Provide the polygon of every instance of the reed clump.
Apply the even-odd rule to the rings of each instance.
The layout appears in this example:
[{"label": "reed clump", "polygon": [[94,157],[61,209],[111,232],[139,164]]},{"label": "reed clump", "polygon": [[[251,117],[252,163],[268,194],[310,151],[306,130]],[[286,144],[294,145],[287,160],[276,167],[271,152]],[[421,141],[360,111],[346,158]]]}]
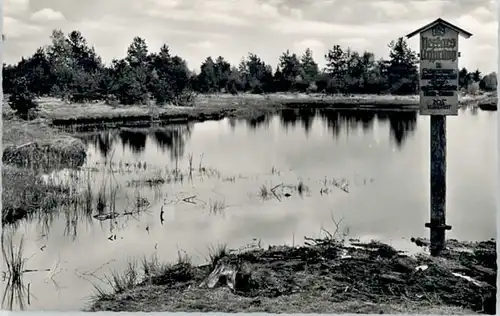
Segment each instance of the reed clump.
[{"label": "reed clump", "polygon": [[24,238],[21,238],[16,250],[12,236],[6,235],[4,230],[2,233],[2,253],[4,262],[6,266],[6,271],[4,271],[4,279],[6,282],[6,287],[2,299],[2,309],[13,310],[16,301],[22,311],[26,304],[26,300],[29,296],[27,289],[24,285],[23,276],[25,269],[25,264],[27,260],[24,256]]}]

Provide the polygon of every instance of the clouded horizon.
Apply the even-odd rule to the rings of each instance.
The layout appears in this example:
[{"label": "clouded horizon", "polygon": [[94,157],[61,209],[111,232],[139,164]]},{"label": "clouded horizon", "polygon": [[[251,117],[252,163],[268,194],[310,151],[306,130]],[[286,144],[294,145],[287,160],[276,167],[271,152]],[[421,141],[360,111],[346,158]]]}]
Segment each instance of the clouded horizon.
[{"label": "clouded horizon", "polygon": [[[308,47],[312,49],[317,62],[324,67],[324,55],[335,43],[361,52],[367,50],[375,53],[376,58],[388,58],[388,43],[440,17],[472,33],[472,37],[468,39],[461,38],[459,45],[462,56],[458,65],[473,70],[477,68],[485,74],[497,70],[498,6],[495,0],[265,0],[90,0],[83,1],[69,0],[4,0],[4,17],[3,32],[6,36],[3,58],[5,63],[16,63],[23,56],[29,56],[39,47],[50,43],[50,36],[53,29],[61,29],[66,33],[75,30],[80,30],[87,41],[108,64],[112,59],[124,57],[133,37],[138,36],[145,38],[150,51],[158,51],[162,44],[167,44],[172,52],[187,60],[190,69],[199,70],[200,63],[208,56],[216,57],[220,55],[234,65],[250,52],[256,54],[275,68],[280,54],[286,50],[301,53]],[[418,50],[418,35],[408,41],[413,49]]]}]

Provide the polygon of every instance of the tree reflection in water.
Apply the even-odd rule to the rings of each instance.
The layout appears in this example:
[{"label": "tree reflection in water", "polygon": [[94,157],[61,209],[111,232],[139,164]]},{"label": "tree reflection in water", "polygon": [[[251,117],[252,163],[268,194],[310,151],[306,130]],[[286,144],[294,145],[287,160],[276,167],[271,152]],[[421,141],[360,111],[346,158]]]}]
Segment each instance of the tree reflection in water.
[{"label": "tree reflection in water", "polygon": [[169,151],[171,161],[177,161],[183,158],[184,154],[184,150],[187,142],[191,136],[194,126],[193,124],[188,124],[186,125],[179,125],[171,126],[167,128],[156,129],[151,132],[152,137],[158,146],[164,151]]},{"label": "tree reflection in water", "polygon": [[[296,109],[286,109],[281,111],[276,115],[259,115],[241,120],[230,118],[229,123],[232,130],[243,121],[250,130],[269,127],[273,117],[277,116],[284,130],[296,127],[298,123],[308,135],[316,119],[323,121],[334,138],[338,138],[343,133],[348,134],[361,128],[366,134],[372,131],[376,120],[380,122],[385,122],[389,124],[391,137],[399,149],[404,143],[406,138],[415,131],[417,122],[417,111],[385,111],[351,110],[317,109],[300,108]],[[173,125],[165,127],[148,129],[122,129],[117,132],[109,131],[100,132],[86,139],[93,144],[103,157],[109,156],[115,142],[119,138],[124,149],[128,148],[134,153],[139,154],[145,150],[148,139],[152,139],[162,151],[169,152],[171,161],[180,161],[184,155],[184,149],[193,132],[194,124]]]},{"label": "tree reflection in water", "polygon": [[123,148],[127,147],[130,148],[133,153],[139,154],[145,150],[148,133],[147,131],[140,129],[141,130],[127,129],[122,129],[119,134],[122,144]]}]

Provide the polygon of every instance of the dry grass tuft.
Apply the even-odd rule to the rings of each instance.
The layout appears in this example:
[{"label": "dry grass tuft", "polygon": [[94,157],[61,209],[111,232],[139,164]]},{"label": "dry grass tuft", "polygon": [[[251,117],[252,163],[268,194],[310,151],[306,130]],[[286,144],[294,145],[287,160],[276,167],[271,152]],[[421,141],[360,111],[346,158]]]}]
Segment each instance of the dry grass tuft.
[{"label": "dry grass tuft", "polygon": [[229,249],[228,249],[226,244],[219,244],[216,246],[210,246],[207,261],[208,261],[211,268],[212,270],[216,267],[218,262],[223,258],[229,255]]}]

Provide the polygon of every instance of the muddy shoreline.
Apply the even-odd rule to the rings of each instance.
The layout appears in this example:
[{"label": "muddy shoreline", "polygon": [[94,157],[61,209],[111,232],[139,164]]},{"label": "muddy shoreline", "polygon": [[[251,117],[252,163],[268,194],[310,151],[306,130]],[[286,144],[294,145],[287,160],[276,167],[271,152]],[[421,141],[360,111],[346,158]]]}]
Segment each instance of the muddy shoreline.
[{"label": "muddy shoreline", "polygon": [[120,287],[113,293],[101,293],[94,298],[87,311],[169,312],[201,312],[338,313],[406,313],[463,314],[478,313],[495,314],[496,302],[496,241],[469,242],[448,241],[448,249],[439,257],[431,257],[424,253],[413,255],[404,254],[388,245],[377,242],[366,243],[354,242],[346,243],[327,238],[323,239],[306,239],[306,245],[298,247],[284,246],[271,246],[267,249],[257,248],[245,251],[231,252],[223,247],[212,254],[208,265],[192,266],[187,258],[180,258],[177,263],[154,269],[147,265],[143,277]]}]

